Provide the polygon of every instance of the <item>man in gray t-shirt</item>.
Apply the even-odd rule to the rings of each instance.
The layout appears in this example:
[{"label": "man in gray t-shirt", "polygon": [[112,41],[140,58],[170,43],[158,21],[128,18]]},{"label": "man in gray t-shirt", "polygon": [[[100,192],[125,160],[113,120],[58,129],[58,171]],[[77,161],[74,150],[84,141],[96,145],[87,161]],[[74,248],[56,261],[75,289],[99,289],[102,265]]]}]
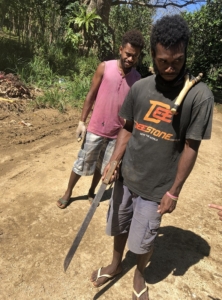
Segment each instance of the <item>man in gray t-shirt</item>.
[{"label": "man in gray t-shirt", "polygon": [[[166,16],[156,22],[152,29],[151,38],[151,51],[156,75],[143,79],[133,85],[121,108],[120,115],[125,120],[125,124],[118,134],[116,146],[110,161],[115,160],[122,161],[121,171],[122,175],[115,183],[108,213],[107,234],[114,236],[113,258],[111,264],[92,273],[91,280],[95,287],[100,286],[122,271],[121,263],[124,249],[127,241],[129,250],[137,254],[137,267],[134,274],[133,283],[133,300],[149,300],[148,288],[144,278],[144,270],[153,252],[153,246],[161,221],[162,214],[174,212],[178,198],[184,183],[192,170],[196,160],[201,139],[209,139],[211,134],[213,105],[213,95],[204,83],[199,83],[193,86],[185,97],[176,114],[172,114],[171,109],[178,95],[183,88],[186,73],[186,56],[189,37],[189,29],[184,19],[178,15],[173,16]],[[104,174],[109,170],[109,164],[105,170]],[[118,177],[116,171],[114,177]]]}]

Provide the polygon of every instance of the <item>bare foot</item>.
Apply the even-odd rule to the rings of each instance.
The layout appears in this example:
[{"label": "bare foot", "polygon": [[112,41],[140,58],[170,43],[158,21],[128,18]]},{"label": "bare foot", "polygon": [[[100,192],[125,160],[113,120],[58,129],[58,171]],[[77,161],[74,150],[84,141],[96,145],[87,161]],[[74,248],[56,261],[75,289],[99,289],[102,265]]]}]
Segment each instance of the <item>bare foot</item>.
[{"label": "bare foot", "polygon": [[59,199],[56,203],[57,206],[62,209],[66,208],[69,202],[71,195],[71,193],[66,192],[63,197]]},{"label": "bare foot", "polygon": [[134,278],[134,290],[132,298],[132,300],[149,300],[148,287],[143,277],[135,271]]},{"label": "bare foot", "polygon": [[122,272],[122,268],[123,267],[119,266],[115,269],[110,265],[109,266],[102,268],[93,272],[91,276],[90,281],[93,283],[94,287],[99,287],[106,283],[108,281],[113,278],[117,275]]}]

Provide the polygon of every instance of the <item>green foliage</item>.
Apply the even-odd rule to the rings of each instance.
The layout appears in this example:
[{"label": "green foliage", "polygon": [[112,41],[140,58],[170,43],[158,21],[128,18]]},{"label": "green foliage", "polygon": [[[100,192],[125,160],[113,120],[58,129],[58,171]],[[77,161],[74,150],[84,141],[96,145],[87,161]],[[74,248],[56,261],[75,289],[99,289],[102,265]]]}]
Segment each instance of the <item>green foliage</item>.
[{"label": "green foliage", "polygon": [[87,93],[88,93],[93,75],[95,71],[96,66],[98,65],[98,61],[95,57],[90,55],[88,58],[76,58],[75,63],[75,69],[71,70],[69,76],[64,76],[59,79],[58,75],[54,74],[53,79],[48,87],[40,85],[43,89],[43,95],[39,96],[35,101],[35,107],[53,107],[58,109],[61,111],[65,111],[68,106],[74,107],[81,108],[85,99]]},{"label": "green foliage", "polygon": [[[140,30],[144,37],[145,41],[145,48],[144,50],[145,54],[149,54],[150,43],[149,39],[150,35],[152,22],[152,18],[156,10],[150,8],[133,5],[120,5],[112,7],[110,15],[110,26],[113,28],[115,37],[114,46],[115,52],[117,55],[120,46],[122,37],[125,32],[129,30],[134,29]],[[118,26],[115,25],[118,24]]]},{"label": "green foliage", "polygon": [[89,90],[91,81],[91,77],[90,76],[86,77],[86,76],[81,77],[81,76],[75,74],[73,77],[73,84],[70,84],[70,85],[67,91],[72,98],[71,105],[71,106],[76,107],[81,107]]},{"label": "green foliage", "polygon": [[3,38],[2,36],[1,41],[0,63],[3,67],[5,62],[5,68],[1,68],[1,71],[10,72],[18,74],[21,80],[28,85],[34,86],[42,91],[42,95],[40,96],[33,102],[36,107],[54,107],[62,111],[66,109],[67,106],[77,107],[81,107],[88,91],[89,90],[92,77],[99,62],[97,58],[93,53],[86,57],[79,56],[75,51],[68,49],[67,51],[65,43],[58,43],[54,45],[46,52],[44,51],[44,47],[38,49],[38,54],[33,54],[28,47],[23,46],[15,39]]},{"label": "green foliage", "polygon": [[67,6],[67,10],[66,21],[67,19],[66,32],[65,41],[71,43],[74,49],[78,49],[81,45],[84,49],[84,47],[87,47],[87,55],[89,51],[89,49],[92,46],[90,41],[94,31],[95,20],[101,20],[101,17],[96,14],[94,10],[88,12],[87,10],[87,6],[81,5],[77,2],[74,3]]},{"label": "green foliage", "polygon": [[96,14],[95,10],[87,11],[87,7],[77,1],[72,3],[66,7],[66,24],[67,22],[66,29],[65,40],[68,46],[70,44],[75,51],[78,51],[79,54],[88,56],[90,50],[94,51],[94,55],[97,55],[101,61],[107,59],[113,58],[113,51],[112,47],[113,43],[113,37],[110,28],[108,27],[102,22],[101,17]]},{"label": "green foliage", "polygon": [[61,16],[59,12],[59,5],[53,0],[42,1],[38,0],[25,0],[23,1],[19,0],[13,1],[1,0],[5,4],[7,8],[1,18],[1,25],[9,32],[16,35],[20,43],[25,43],[28,41],[34,44],[38,47],[46,44],[45,50],[50,45],[61,37],[60,31],[63,26]]},{"label": "green foliage", "polygon": [[69,104],[73,107],[81,107],[90,88],[92,78],[98,64],[99,63],[97,58],[93,55],[89,55],[89,57],[79,57],[76,61],[75,66],[76,64],[76,68],[75,70],[70,77],[69,82],[67,82],[66,89],[67,96]]},{"label": "green foliage", "polygon": [[[4,35],[0,39],[1,48],[0,59],[1,71],[17,73],[25,83],[36,86],[43,90],[43,95],[36,100],[36,105],[51,106],[56,107],[62,111],[69,105],[81,107],[90,86],[91,80],[99,61],[118,57],[122,34],[131,29],[137,29],[141,31],[145,39],[146,46],[142,54],[138,69],[143,78],[147,75],[147,70],[151,63],[149,39],[154,9],[136,5],[134,0],[128,4],[111,6],[111,11],[109,17],[109,27],[104,23],[108,21],[108,16],[105,16],[105,8],[101,9],[97,2],[94,3],[97,10],[87,10],[87,6],[82,6],[83,0],[69,0],[18,0],[14,1],[0,0],[1,6],[1,28],[4,28]],[[222,70],[222,23],[221,19],[222,1],[218,0],[208,0],[207,5],[197,12],[184,14],[192,29],[192,38],[189,51],[188,62],[195,76],[200,72],[204,73],[207,83],[214,88],[222,88],[219,80]],[[104,1],[104,5],[109,5],[110,1]]]},{"label": "green foliage", "polygon": [[196,75],[201,72],[204,73],[204,79],[212,89],[222,88],[222,83],[218,74],[222,74],[222,6],[222,0],[209,0],[206,6],[202,6],[200,10],[193,13],[185,13],[184,16],[190,26],[192,35],[189,47],[188,58],[188,64],[193,73]]},{"label": "green foliage", "polygon": [[[125,32],[129,30],[134,29],[140,30],[144,37],[145,43],[145,47],[141,56],[141,58],[138,64],[138,68],[141,73],[142,77],[147,76],[148,72],[148,67],[152,64],[152,60],[150,54],[150,35],[152,23],[152,18],[156,10],[152,8],[143,7],[129,4],[130,5],[120,5],[112,7],[110,15],[110,25],[113,29],[115,38],[114,41],[114,48],[115,56],[118,56],[119,51],[119,47],[121,44],[122,37]],[[115,25],[118,24],[118,26]]]},{"label": "green foliage", "polygon": [[78,50],[80,44],[81,45],[83,42],[83,36],[81,32],[79,32],[79,29],[76,33],[74,25],[75,24],[75,20],[77,16],[80,12],[80,6],[79,1],[77,1],[75,2],[70,4],[66,6],[65,23],[65,42],[73,47],[73,49]]},{"label": "green foliage", "polygon": [[82,34],[78,32],[76,33],[74,33],[72,27],[71,29],[69,23],[66,29],[65,43],[66,42],[70,42],[74,49],[77,50],[78,50],[79,44],[80,46],[83,42],[83,38]]},{"label": "green foliage", "polygon": [[46,107],[51,108],[55,108],[59,110],[60,112],[64,112],[66,109],[67,103],[67,99],[64,94],[64,91],[62,90],[58,87],[53,87],[53,88],[46,90],[45,90],[44,94],[36,98],[35,102],[35,107],[40,108],[44,108]]},{"label": "green foliage", "polygon": [[75,74],[82,78],[85,76],[88,77],[88,76],[92,78],[93,75],[97,67],[99,62],[97,58],[94,54],[93,51],[87,58],[83,57],[78,57],[75,62],[75,68],[73,74]]},{"label": "green foliage", "polygon": [[21,45],[18,41],[16,37],[13,37],[9,39],[6,35],[2,34],[0,38],[0,49],[1,47],[0,56],[0,67],[1,65],[0,71],[3,71],[7,73],[12,72],[16,72],[19,67],[23,66],[26,62],[28,60],[33,56],[33,53],[31,48],[29,44],[23,45]]},{"label": "green foliage", "polygon": [[100,61],[108,60],[114,58],[113,49],[113,39],[112,28],[108,27],[103,23],[99,20],[98,19],[95,23],[95,28],[91,34],[87,36],[88,46],[95,49],[97,53],[97,55]]},{"label": "green foliage", "polygon": [[51,68],[50,69],[49,63],[41,57],[35,56],[32,60],[22,66],[18,67],[16,73],[19,73],[22,80],[32,85],[39,86],[37,87],[51,86],[53,83],[54,79],[54,75]]},{"label": "green foliage", "polygon": [[73,81],[64,79],[60,80],[48,89],[43,89],[43,94],[35,99],[35,107],[51,107],[58,109],[63,112],[69,107],[74,107],[81,108],[85,99],[85,98],[90,86],[91,78],[89,77],[81,77],[77,75],[73,75]]},{"label": "green foliage", "polygon": [[101,19],[101,17],[96,14],[95,11],[95,10],[88,12],[87,13],[87,8],[88,7],[80,6],[80,15],[75,18],[75,22],[74,23],[78,25],[79,28],[83,28],[87,33],[89,32],[89,28],[94,29],[94,23],[95,19]]}]

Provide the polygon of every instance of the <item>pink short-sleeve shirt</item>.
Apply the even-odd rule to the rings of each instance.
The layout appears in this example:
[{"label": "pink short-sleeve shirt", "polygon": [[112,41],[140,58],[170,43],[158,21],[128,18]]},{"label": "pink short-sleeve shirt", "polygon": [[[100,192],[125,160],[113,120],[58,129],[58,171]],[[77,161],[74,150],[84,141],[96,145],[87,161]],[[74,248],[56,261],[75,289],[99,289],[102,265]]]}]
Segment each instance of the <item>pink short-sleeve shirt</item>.
[{"label": "pink short-sleeve shirt", "polygon": [[91,132],[97,135],[109,138],[116,138],[118,133],[120,129],[124,124],[123,119],[118,115],[119,111],[128,92],[130,88],[134,83],[140,79],[140,75],[133,67],[127,75],[123,77],[118,67],[117,60],[105,61],[105,67],[103,77],[96,99],[92,115],[88,126],[87,131]]}]

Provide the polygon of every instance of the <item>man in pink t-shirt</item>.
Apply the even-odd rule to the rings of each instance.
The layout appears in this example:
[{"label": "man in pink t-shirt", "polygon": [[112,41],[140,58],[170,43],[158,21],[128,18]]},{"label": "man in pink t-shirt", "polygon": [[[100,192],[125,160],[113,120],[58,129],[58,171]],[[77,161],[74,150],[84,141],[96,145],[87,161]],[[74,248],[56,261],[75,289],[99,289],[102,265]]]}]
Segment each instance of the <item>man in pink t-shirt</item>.
[{"label": "man in pink t-shirt", "polygon": [[[76,161],[71,172],[67,189],[64,195],[56,202],[59,208],[66,208],[69,203],[72,192],[75,185],[81,176],[93,175],[93,179],[88,194],[88,200],[93,201],[95,189],[101,178],[104,168],[108,163],[114,149],[117,135],[119,131],[123,126],[123,120],[117,115],[130,88],[136,81],[140,79],[140,75],[133,67],[136,63],[144,46],[144,40],[142,34],[137,30],[132,30],[125,33],[122,39],[122,44],[119,49],[120,57],[118,60],[105,61],[99,64],[93,77],[91,87],[87,95],[84,103],[80,120],[76,131],[79,142],[84,136],[84,139]],[[93,111],[87,129],[85,123],[88,116],[94,106]]]}]

